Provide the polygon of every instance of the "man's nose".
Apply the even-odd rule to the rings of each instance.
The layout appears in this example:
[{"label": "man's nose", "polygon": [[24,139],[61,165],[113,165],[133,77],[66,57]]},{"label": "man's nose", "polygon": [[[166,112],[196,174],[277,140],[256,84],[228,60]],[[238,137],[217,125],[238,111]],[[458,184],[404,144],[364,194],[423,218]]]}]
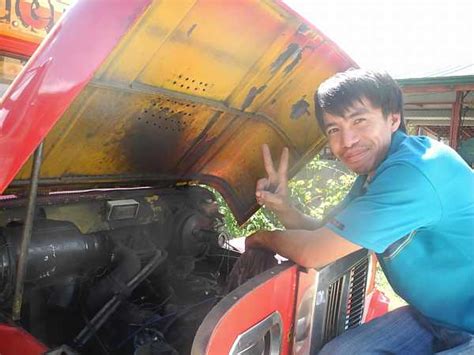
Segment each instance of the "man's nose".
[{"label": "man's nose", "polygon": [[351,129],[343,129],[341,133],[341,141],[342,145],[346,148],[350,148],[351,147],[359,141],[359,138],[358,133]]}]

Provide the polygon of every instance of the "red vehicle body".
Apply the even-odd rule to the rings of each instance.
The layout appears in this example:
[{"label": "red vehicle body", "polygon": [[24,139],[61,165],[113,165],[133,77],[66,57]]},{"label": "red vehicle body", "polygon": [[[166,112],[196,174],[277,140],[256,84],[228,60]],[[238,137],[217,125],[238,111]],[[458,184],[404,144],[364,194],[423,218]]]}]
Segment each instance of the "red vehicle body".
[{"label": "red vehicle body", "polygon": [[[11,306],[12,286],[16,279],[13,265],[21,264],[20,235],[26,223],[28,185],[34,184],[31,154],[45,141],[45,152],[38,183],[37,214],[29,247],[23,304],[21,325],[40,339],[32,337],[7,318],[0,328],[0,353],[39,354],[63,341],[62,335],[55,338],[47,328],[54,321],[42,312],[57,295],[66,306],[57,316],[70,312],[77,297],[67,296],[67,283],[74,283],[73,293],[83,291],[84,278],[93,279],[88,300],[100,291],[101,277],[119,268],[119,246],[125,243],[124,231],[135,230],[132,240],[137,242],[137,235],[150,235],[169,271],[154,274],[161,283],[155,285],[173,288],[173,293],[158,292],[157,301],[137,285],[122,293],[161,302],[159,317],[171,317],[164,305],[178,309],[180,328],[166,332],[182,334],[191,321],[180,313],[200,306],[202,294],[212,294],[229,273],[221,266],[239,255],[220,243],[221,234],[215,228],[215,199],[195,183],[210,184],[226,198],[238,221],[243,223],[257,208],[253,195],[254,181],[262,173],[258,145],[267,142],[275,149],[290,146],[292,175],[324,145],[323,136],[317,127],[307,93],[328,75],[355,65],[352,60],[310,24],[280,2],[237,1],[229,8],[212,1],[190,1],[180,5],[155,3],[150,0],[125,1],[77,1],[52,30],[5,93],[0,112],[0,191],[6,196],[0,200],[0,234],[10,249],[1,251],[4,263],[2,284],[10,292],[3,305]],[[195,354],[308,353],[317,349],[339,333],[387,311],[387,302],[374,289],[375,261],[364,250],[318,270],[305,270],[287,262],[254,277],[230,293],[222,294],[200,317],[190,339],[171,341],[159,332],[159,341],[150,336],[136,347],[161,346]],[[37,44],[31,40],[0,35],[3,54],[19,58],[29,58]],[[218,80],[186,89],[187,71],[210,75],[222,61],[232,69],[221,85]],[[198,31],[216,19],[222,30],[213,43],[243,41],[230,48],[212,47]],[[153,16],[165,22],[175,16],[175,25],[152,54],[150,39],[161,36]],[[87,334],[89,323],[106,305],[104,300],[88,308],[86,320],[77,319],[73,323]],[[154,77],[157,68],[165,73],[171,57],[187,66],[163,81]],[[80,336],[63,342],[86,352],[100,351],[100,341],[90,347],[92,332],[82,344]],[[45,28],[54,22],[56,12],[49,8],[50,17],[28,17],[31,28]],[[78,271],[78,262],[97,265],[102,274]],[[19,8],[44,13],[34,2],[17,1]],[[57,254],[63,250],[65,259],[35,274]],[[112,300],[119,294],[116,306],[123,310],[126,301],[120,290],[107,296]],[[99,160],[93,153],[111,149],[113,160]],[[68,266],[68,251],[80,247],[80,257]],[[176,281],[171,275],[190,265],[192,270]],[[152,127],[160,128],[148,144],[135,146],[145,140]],[[257,53],[249,37],[260,45],[266,40],[268,48]],[[110,350],[122,353],[132,352],[130,343]],[[122,162],[124,152],[136,149],[137,155]],[[261,30],[276,34],[270,39],[254,35]],[[106,125],[124,111],[124,119],[113,126]],[[154,235],[172,229],[165,242]],[[219,276],[201,277],[198,272],[210,274],[216,265]],[[89,242],[94,239],[94,251],[100,258],[90,256]],[[126,76],[133,69],[141,74],[133,80]],[[141,326],[140,331],[158,332],[157,328]],[[177,53],[195,53],[195,57],[173,56]],[[67,250],[66,241],[74,240],[77,245]],[[152,262],[145,258],[141,265],[143,271]],[[125,113],[128,104],[140,113]],[[241,35],[237,29],[241,24],[249,27]],[[72,271],[57,276],[59,267]],[[148,54],[151,65],[139,61]],[[197,289],[180,290],[179,283]],[[272,67],[266,75],[262,74],[264,65]],[[84,221],[85,217],[95,221],[91,227]],[[170,129],[185,133],[170,136]],[[227,260],[214,256],[226,252]],[[131,144],[127,139],[134,134],[137,138]],[[239,75],[239,82],[231,87],[231,82]],[[162,149],[176,146],[177,152]],[[233,20],[235,11],[243,17]],[[207,115],[212,118],[208,121],[198,118]],[[102,324],[93,333],[100,335]],[[225,115],[234,115],[227,123]],[[189,81],[199,80],[189,74]],[[160,10],[168,16],[161,19]],[[161,121],[153,123],[156,114]],[[156,158],[160,164],[149,163]]]}]

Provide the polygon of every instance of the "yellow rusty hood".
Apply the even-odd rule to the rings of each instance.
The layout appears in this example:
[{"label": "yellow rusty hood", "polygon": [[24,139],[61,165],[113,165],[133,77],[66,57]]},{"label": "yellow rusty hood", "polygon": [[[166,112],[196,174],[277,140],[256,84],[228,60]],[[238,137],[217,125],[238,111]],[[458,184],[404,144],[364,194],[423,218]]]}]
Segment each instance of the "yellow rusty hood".
[{"label": "yellow rusty hood", "polygon": [[[312,25],[279,2],[255,0],[229,1],[201,0],[182,0],[178,1],[154,1],[122,39],[85,88],[76,98],[46,138],[44,160],[41,170],[41,191],[81,189],[101,187],[170,185],[191,181],[212,185],[222,192],[240,223],[244,221],[257,209],[254,193],[256,180],[264,175],[260,146],[268,142],[275,158],[286,145],[290,150],[290,175],[294,174],[321,149],[325,141],[315,119],[313,96],[320,82],[337,72],[355,66],[354,62]],[[10,187],[11,192],[17,191],[29,179],[31,162],[24,166]]]}]

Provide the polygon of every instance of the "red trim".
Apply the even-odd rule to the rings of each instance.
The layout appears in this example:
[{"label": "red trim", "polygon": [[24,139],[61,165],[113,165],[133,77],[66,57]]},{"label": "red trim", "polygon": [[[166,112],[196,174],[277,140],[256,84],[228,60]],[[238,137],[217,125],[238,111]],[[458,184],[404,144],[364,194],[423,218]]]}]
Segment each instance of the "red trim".
[{"label": "red trim", "polygon": [[44,354],[44,352],[48,350],[46,346],[41,343],[23,329],[4,324],[0,324],[0,354],[5,355],[14,355],[18,354],[29,355],[37,355]]},{"label": "red trim", "polygon": [[0,51],[8,53],[13,55],[27,57],[31,57],[34,52],[38,47],[40,43],[32,42],[28,41],[3,35],[0,35]]},{"label": "red trim", "polygon": [[79,0],[69,8],[65,15],[49,35],[5,94],[0,110],[0,163],[2,168],[0,172],[0,193],[2,193],[35,149],[81,91],[91,79],[96,71],[138,18],[148,7],[152,0],[117,1],[99,1]]},{"label": "red trim", "polygon": [[[301,272],[301,268],[298,272],[296,297],[295,312],[293,319],[293,332],[290,346],[290,354],[311,354],[311,336],[312,338],[311,329],[305,337],[304,334],[297,334],[296,323],[303,316],[307,316],[307,309],[301,309],[302,304],[306,297],[313,297],[316,291],[315,287],[316,285],[317,273],[315,269],[308,269]],[[297,335],[301,339],[296,343],[294,342]],[[298,314],[301,310],[304,314]],[[313,327],[310,324],[310,329]]]},{"label": "red trim", "polygon": [[367,307],[367,311],[365,312],[365,316],[362,323],[366,323],[378,317],[385,315],[389,310],[389,306],[390,300],[386,297],[384,293],[376,289],[372,293],[367,295],[366,302]]},{"label": "red trim", "polygon": [[205,353],[207,355],[218,355],[230,353],[231,348],[238,335],[248,330],[249,326],[255,325],[276,311],[281,315],[282,327],[281,354],[290,354],[291,350],[291,343],[293,328],[295,298],[297,279],[297,266],[293,265],[255,288],[238,299],[227,312],[218,319],[218,324],[213,328]]},{"label": "red trim", "polygon": [[310,21],[302,14],[298,12],[293,8],[284,2],[284,0],[274,0],[277,7],[283,9],[291,15],[295,17],[300,18],[304,24],[311,24],[314,29],[320,34],[324,37],[324,42],[330,43],[330,46],[336,49],[335,54],[343,58],[347,62],[348,66],[337,71],[344,71],[350,68],[359,68],[358,64],[343,50],[315,25]]},{"label": "red trim", "polygon": [[434,137],[438,137],[439,135],[438,133],[428,127],[424,126],[419,126],[428,133],[434,136]]}]

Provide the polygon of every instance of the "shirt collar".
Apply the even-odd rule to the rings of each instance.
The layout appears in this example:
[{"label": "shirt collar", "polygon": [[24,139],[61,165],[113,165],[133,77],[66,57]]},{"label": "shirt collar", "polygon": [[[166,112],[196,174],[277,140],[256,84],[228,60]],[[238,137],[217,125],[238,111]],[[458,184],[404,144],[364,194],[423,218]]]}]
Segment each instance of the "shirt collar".
[{"label": "shirt collar", "polygon": [[376,178],[380,171],[381,166],[383,165],[384,161],[386,161],[388,157],[398,150],[399,147],[402,142],[408,135],[404,132],[400,130],[396,130],[392,135],[391,139],[391,143],[387,153],[385,157],[378,166],[375,171],[375,173],[370,180],[367,180],[367,176],[365,176],[364,183],[365,183],[366,179],[368,183],[369,183]]},{"label": "shirt collar", "polygon": [[397,150],[401,143],[407,136],[407,134],[406,133],[401,131],[402,130],[396,130],[392,135],[391,140],[391,144],[386,156],[384,160],[390,155]]}]

